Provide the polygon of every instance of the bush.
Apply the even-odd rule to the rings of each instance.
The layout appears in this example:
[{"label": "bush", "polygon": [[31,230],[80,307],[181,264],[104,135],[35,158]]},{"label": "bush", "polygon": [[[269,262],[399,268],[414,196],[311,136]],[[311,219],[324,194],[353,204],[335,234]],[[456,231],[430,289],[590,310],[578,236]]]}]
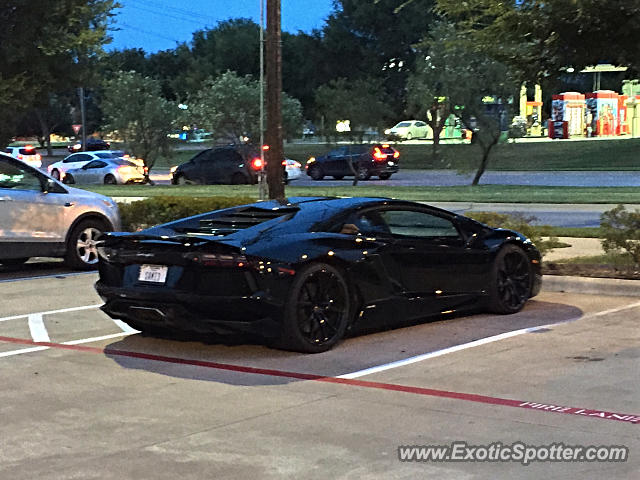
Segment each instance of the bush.
[{"label": "bush", "polygon": [[631,256],[636,264],[640,264],[640,211],[627,211],[623,205],[619,205],[613,209],[605,212],[601,216],[601,230],[603,234],[602,246],[605,252],[610,253],[625,251]]},{"label": "bush", "polygon": [[255,199],[247,197],[226,197],[222,196],[212,197],[185,197],[159,196],[129,203],[119,203],[119,207],[122,221],[122,227],[124,231],[137,231],[151,226],[210,211],[255,202]]},{"label": "bush", "polygon": [[[503,228],[516,231],[528,237],[535,245],[543,256],[548,253],[554,248],[562,246],[556,237],[551,236],[551,226],[535,226],[530,223],[538,219],[533,216],[527,217],[521,214],[516,214],[512,215],[493,212],[467,212],[465,215],[478,221],[493,227],[499,228]],[[543,240],[543,237],[549,237],[549,240]]]}]

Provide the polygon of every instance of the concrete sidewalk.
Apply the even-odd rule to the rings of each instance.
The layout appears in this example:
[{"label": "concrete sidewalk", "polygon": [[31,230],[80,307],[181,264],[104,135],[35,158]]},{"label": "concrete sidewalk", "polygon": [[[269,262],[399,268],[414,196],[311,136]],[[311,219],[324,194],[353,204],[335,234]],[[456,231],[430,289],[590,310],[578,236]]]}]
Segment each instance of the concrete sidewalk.
[{"label": "concrete sidewalk", "polygon": [[544,261],[553,262],[570,258],[586,256],[595,256],[604,254],[601,243],[601,239],[593,238],[558,237],[558,240],[563,243],[570,244],[571,247],[557,248],[548,253],[544,257]]}]

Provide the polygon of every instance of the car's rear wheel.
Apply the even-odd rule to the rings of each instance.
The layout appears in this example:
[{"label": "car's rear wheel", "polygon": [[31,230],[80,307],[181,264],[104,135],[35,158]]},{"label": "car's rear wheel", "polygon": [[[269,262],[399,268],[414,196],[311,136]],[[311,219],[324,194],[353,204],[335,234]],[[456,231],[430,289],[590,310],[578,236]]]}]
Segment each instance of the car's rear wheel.
[{"label": "car's rear wheel", "polygon": [[411,132],[407,133],[406,138],[407,140],[411,140],[413,137],[411,133],[409,133]]},{"label": "car's rear wheel", "polygon": [[107,174],[104,178],[104,184],[113,185],[117,184],[117,181],[115,177],[111,174]]},{"label": "car's rear wheel", "polygon": [[60,173],[57,169],[53,169],[55,170],[52,170],[51,175],[54,179],[59,180],[60,180]]},{"label": "car's rear wheel", "polygon": [[69,236],[67,244],[67,251],[65,257],[65,261],[68,266],[75,269],[84,270],[92,269],[96,267],[98,260],[97,241],[106,229],[104,223],[97,220],[90,219],[82,221],[76,225]]},{"label": "car's rear wheel", "polygon": [[281,335],[277,345],[282,348],[307,353],[320,353],[330,349],[341,340],[345,332],[349,318],[351,306],[349,290],[344,274],[333,266],[323,263],[315,263],[307,266],[298,272],[292,286],[286,306]]},{"label": "car's rear wheel", "polygon": [[248,183],[248,180],[244,174],[237,172],[232,175],[231,182],[232,185],[243,185]]},{"label": "car's rear wheel", "polygon": [[506,314],[515,313],[521,310],[531,293],[531,268],[529,260],[526,254],[521,248],[511,244],[503,247],[497,255],[492,268],[492,276],[489,288],[489,309],[495,313]]},{"label": "car's rear wheel", "polygon": [[333,175],[333,178],[336,180],[342,180],[344,177],[344,175]]},{"label": "car's rear wheel", "polygon": [[324,178],[324,174],[321,168],[317,165],[312,165],[314,166],[309,167],[308,174],[312,179],[318,181],[323,179]]},{"label": "car's rear wheel", "polygon": [[382,173],[378,175],[378,176],[380,180],[387,180],[392,177],[390,176],[393,174],[389,173]]},{"label": "car's rear wheel", "polygon": [[68,184],[75,184],[75,178],[70,174],[66,174],[63,180],[63,183]]},{"label": "car's rear wheel", "polygon": [[371,174],[368,169],[364,166],[360,166],[357,168],[356,175],[358,180],[368,180],[371,176]]},{"label": "car's rear wheel", "polygon": [[6,259],[0,260],[0,264],[11,267],[18,266],[22,265],[28,261],[30,257],[25,257],[21,258],[16,258]]}]

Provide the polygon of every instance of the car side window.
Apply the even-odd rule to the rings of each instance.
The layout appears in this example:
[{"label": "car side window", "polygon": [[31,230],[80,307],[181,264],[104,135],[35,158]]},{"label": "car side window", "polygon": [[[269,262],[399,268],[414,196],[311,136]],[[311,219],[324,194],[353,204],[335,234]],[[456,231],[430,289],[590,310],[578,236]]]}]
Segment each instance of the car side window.
[{"label": "car side window", "polygon": [[451,221],[445,218],[425,212],[413,210],[387,210],[380,213],[390,231],[395,236],[399,236],[429,238],[437,238],[448,237],[452,238],[459,237],[459,233],[457,229]]},{"label": "car side window", "polygon": [[106,167],[107,165],[108,164],[103,161],[99,160],[94,160],[85,165],[84,169],[94,169]]},{"label": "car side window", "polygon": [[329,152],[327,155],[331,157],[333,156],[335,156],[333,157],[346,155],[347,151],[347,148],[345,147],[339,147]]},{"label": "car side window", "polygon": [[343,226],[346,225],[352,225],[356,227],[357,231],[351,232],[349,233],[359,233],[363,235],[371,235],[373,236],[381,234],[390,234],[389,230],[385,222],[378,211],[369,211],[356,213],[348,217]]},{"label": "car side window", "polygon": [[212,156],[215,161],[225,166],[229,166],[233,164],[238,164],[242,163],[242,157],[236,152],[232,150],[217,150]]},{"label": "car side window", "polygon": [[63,160],[63,163],[70,163],[90,160],[92,158],[90,155],[84,154],[75,154],[77,155],[72,155],[68,157]]},{"label": "car side window", "polygon": [[35,174],[12,163],[2,159],[0,162],[0,188],[18,190],[42,191],[42,185],[39,177]]},{"label": "car side window", "polygon": [[415,124],[416,127],[422,127],[426,126],[426,123],[425,123],[421,121],[417,121]]},{"label": "car side window", "polygon": [[217,151],[205,150],[196,155],[192,160],[195,164],[203,164],[210,161],[215,159]]}]

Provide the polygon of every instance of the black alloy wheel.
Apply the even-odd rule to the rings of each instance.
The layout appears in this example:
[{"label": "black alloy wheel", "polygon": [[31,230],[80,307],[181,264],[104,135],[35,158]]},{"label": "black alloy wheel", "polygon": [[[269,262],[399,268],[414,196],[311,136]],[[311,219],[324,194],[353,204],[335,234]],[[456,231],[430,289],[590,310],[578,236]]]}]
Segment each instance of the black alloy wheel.
[{"label": "black alloy wheel", "polygon": [[393,174],[389,173],[382,173],[378,175],[378,176],[380,180],[388,180],[391,176]]},{"label": "black alloy wheel", "polygon": [[520,248],[514,245],[507,245],[499,251],[492,268],[492,279],[490,287],[490,310],[495,313],[508,314],[515,313],[521,310],[530,296],[531,288],[531,268],[529,260],[525,252]]},{"label": "black alloy wheel", "polygon": [[249,183],[247,178],[244,174],[237,172],[232,175],[231,182],[232,185],[243,185]]},{"label": "black alloy wheel", "polygon": [[308,174],[313,180],[318,181],[323,179],[324,178],[324,174],[322,171],[321,167],[317,165],[313,165],[309,167]]},{"label": "black alloy wheel", "polygon": [[350,299],[348,286],[343,274],[333,266],[322,263],[315,263],[307,266],[298,272],[292,286],[290,295],[285,308],[285,315],[282,327],[282,334],[277,346],[286,349],[306,353],[319,353],[329,350],[343,337],[348,323],[350,312]]},{"label": "black alloy wheel", "polygon": [[117,184],[117,181],[115,177],[111,174],[107,174],[104,178],[104,184],[110,185],[114,185]]},{"label": "black alloy wheel", "polygon": [[359,166],[357,169],[356,174],[357,179],[363,181],[368,180],[371,176],[371,174],[367,168],[367,167],[363,166]]}]

